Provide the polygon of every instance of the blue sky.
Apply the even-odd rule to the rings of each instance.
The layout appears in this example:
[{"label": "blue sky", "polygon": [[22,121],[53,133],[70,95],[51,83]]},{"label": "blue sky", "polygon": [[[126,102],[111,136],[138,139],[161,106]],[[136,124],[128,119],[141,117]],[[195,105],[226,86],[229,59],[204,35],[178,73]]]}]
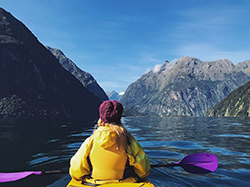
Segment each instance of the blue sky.
[{"label": "blue sky", "polygon": [[242,61],[250,59],[250,43],[249,39],[250,27],[250,0],[149,0],[22,0],[7,0],[0,2],[0,6],[24,23],[39,40],[43,44],[55,48],[61,49],[65,54],[69,58],[83,70],[92,74],[102,88],[106,91],[114,90],[118,92],[125,91],[128,85],[135,81],[146,72],[153,69],[156,65],[161,64],[166,60],[171,61],[179,58],[183,56],[189,56],[196,57],[203,61],[212,61],[225,58],[230,60],[235,64]]}]

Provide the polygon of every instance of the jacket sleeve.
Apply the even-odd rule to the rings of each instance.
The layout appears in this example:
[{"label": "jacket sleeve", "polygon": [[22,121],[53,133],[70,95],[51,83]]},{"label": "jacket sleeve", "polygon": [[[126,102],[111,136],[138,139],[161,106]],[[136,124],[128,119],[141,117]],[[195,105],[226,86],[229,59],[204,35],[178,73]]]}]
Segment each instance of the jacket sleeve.
[{"label": "jacket sleeve", "polygon": [[129,163],[132,167],[133,166],[135,172],[140,178],[144,178],[148,176],[150,173],[150,168],[151,170],[149,158],[148,157],[141,146],[132,135],[131,137],[131,143],[128,147],[127,150],[127,154],[129,158]]},{"label": "jacket sleeve", "polygon": [[76,180],[82,180],[84,175],[89,175],[90,173],[90,166],[88,162],[87,158],[90,152],[92,145],[93,141],[93,137],[91,135],[90,137],[86,139],[73,157],[71,158],[70,163],[70,167],[69,172],[72,178],[73,178]]}]

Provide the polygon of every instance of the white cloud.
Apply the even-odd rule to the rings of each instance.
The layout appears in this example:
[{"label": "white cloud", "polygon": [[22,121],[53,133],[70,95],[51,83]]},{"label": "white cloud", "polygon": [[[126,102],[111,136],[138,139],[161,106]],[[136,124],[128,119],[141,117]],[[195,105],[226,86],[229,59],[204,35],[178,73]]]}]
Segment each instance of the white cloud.
[{"label": "white cloud", "polygon": [[121,92],[117,93],[121,96],[125,94],[125,91],[123,91]]},{"label": "white cloud", "polygon": [[158,73],[161,69],[162,65],[160,64],[156,64],[153,70],[153,73]]}]

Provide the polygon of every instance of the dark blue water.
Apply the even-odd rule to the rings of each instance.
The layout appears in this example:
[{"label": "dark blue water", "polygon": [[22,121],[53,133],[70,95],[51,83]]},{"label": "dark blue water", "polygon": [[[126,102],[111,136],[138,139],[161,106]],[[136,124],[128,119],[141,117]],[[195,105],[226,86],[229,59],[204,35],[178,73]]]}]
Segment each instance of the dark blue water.
[{"label": "dark blue water", "polygon": [[[169,186],[250,186],[250,118],[215,118],[193,117],[163,117],[141,118],[136,117],[132,118],[123,118],[123,122],[144,148],[146,152],[149,156],[152,164],[161,163],[168,163],[178,161],[186,155],[194,153],[207,152],[215,154],[219,160],[219,164],[218,168],[215,172],[203,175],[196,175],[188,173],[179,167],[169,168],[158,168],[152,169],[149,179],[158,187]],[[5,172],[29,170],[33,171],[59,169],[68,169],[69,164],[69,160],[79,147],[86,137],[91,134],[95,123],[89,121],[85,124],[81,123],[69,122],[65,123],[47,120],[0,120],[0,168],[1,172]],[[65,186],[70,179],[68,175],[56,175],[52,176],[32,176],[16,182],[10,183],[0,184],[0,186],[47,186],[52,187],[61,186]]]}]

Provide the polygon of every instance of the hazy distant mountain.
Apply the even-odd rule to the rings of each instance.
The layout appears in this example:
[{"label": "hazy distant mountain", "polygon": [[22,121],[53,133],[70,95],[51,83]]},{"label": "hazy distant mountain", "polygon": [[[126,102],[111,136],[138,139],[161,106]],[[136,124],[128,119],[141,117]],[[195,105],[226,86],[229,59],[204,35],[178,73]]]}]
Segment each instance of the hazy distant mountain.
[{"label": "hazy distant mountain", "polygon": [[161,66],[156,66],[155,69],[145,74],[135,82],[128,87],[124,95],[120,100],[124,105],[128,109],[140,112],[141,114],[152,115],[173,115],[196,116],[204,116],[209,109],[224,98],[233,90],[249,81],[250,77],[248,76],[238,68],[230,61],[225,59],[208,62],[204,62],[196,58],[190,57],[182,57],[173,64],[165,61]]},{"label": "hazy distant mountain", "polygon": [[75,63],[70,60],[70,59],[66,57],[62,51],[58,49],[52,48],[48,46],[45,47],[58,59],[60,63],[63,67],[77,78],[83,85],[85,87],[90,91],[93,93],[103,101],[106,100],[108,100],[108,97],[103,90],[99,85],[96,80],[92,77],[92,75],[88,73],[83,71],[78,67],[77,67]]},{"label": "hazy distant mountain", "polygon": [[124,94],[124,92],[117,93],[117,92],[113,90],[109,92],[106,92],[106,93],[110,100],[115,100],[120,101],[121,98]]},{"label": "hazy distant mountain", "polygon": [[250,80],[249,82],[245,84],[245,85],[238,88],[229,94],[227,97],[217,104],[207,112],[207,116],[222,116],[243,117],[250,116]]},{"label": "hazy distant mountain", "polygon": [[0,92],[0,117],[42,117],[65,118],[83,119],[86,118],[94,118],[98,117],[98,108],[101,102],[101,100],[92,93],[87,90],[74,76],[63,68],[58,61],[37,39],[28,29],[26,26],[12,16],[12,15],[0,7]]}]

